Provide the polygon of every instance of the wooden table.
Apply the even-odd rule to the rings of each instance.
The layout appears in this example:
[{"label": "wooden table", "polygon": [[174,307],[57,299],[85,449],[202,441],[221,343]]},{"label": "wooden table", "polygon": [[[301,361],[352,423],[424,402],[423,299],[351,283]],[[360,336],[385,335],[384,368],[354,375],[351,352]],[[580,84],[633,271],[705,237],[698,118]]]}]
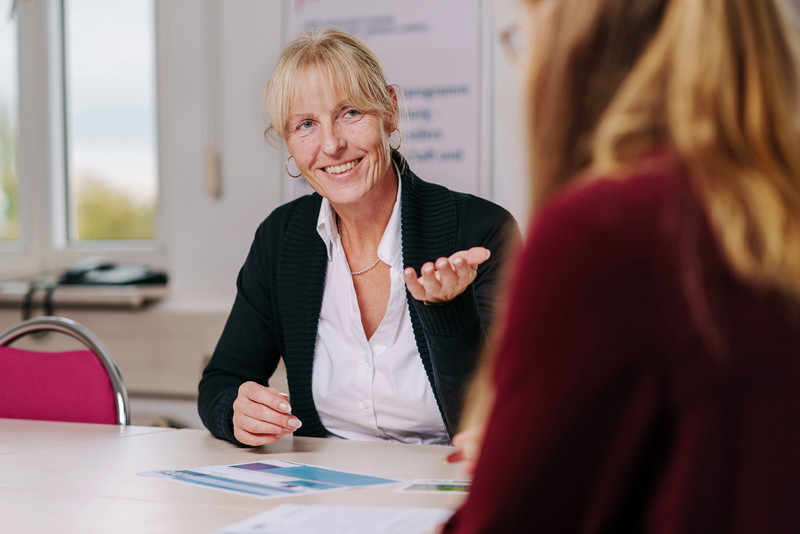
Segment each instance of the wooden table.
[{"label": "wooden table", "polygon": [[270,445],[252,449],[244,449],[214,438],[205,430],[173,429],[0,419],[0,532],[84,532],[191,533],[211,532],[282,504],[306,504],[456,508],[464,498],[460,495],[393,492],[397,484],[310,495],[271,499],[261,499],[137,475],[144,471],[242,463],[268,459],[283,459],[372,475],[408,480],[422,478],[464,479],[460,466],[444,464],[442,460],[452,449],[448,447],[288,437]]},{"label": "wooden table", "polygon": [[30,452],[34,450],[45,449],[63,445],[96,442],[158,432],[175,431],[171,428],[135,426],[125,426],[94,424],[81,424],[58,422],[50,422],[0,418],[0,454],[23,452]]}]

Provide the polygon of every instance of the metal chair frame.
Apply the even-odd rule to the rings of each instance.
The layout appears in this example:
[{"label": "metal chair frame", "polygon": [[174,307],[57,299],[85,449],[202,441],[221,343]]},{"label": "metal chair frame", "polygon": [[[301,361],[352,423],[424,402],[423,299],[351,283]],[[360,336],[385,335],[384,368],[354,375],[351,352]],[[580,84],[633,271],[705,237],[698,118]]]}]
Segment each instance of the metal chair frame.
[{"label": "metal chair frame", "polygon": [[109,350],[96,335],[82,325],[70,319],[54,316],[42,316],[28,319],[0,333],[0,346],[8,346],[22,337],[32,333],[54,331],[62,333],[77,340],[92,352],[101,362],[110,380],[115,397],[117,424],[124,426],[130,424],[130,411],[127,390],[118,367]]}]

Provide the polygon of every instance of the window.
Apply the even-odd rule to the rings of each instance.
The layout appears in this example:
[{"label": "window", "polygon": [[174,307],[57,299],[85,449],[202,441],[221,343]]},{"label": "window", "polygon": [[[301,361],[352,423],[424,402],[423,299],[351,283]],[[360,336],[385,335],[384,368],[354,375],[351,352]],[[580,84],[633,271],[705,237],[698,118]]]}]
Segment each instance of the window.
[{"label": "window", "polygon": [[63,5],[64,27],[64,71],[67,190],[67,239],[70,243],[93,240],[147,240],[155,237],[157,179],[154,18],[152,1],[142,0],[65,0]]},{"label": "window", "polygon": [[59,271],[85,256],[101,256],[111,261],[143,263],[158,266],[164,263],[164,251],[158,238],[158,180],[155,0],[0,0],[0,215],[0,279]]},{"label": "window", "polygon": [[18,170],[17,164],[19,131],[18,124],[18,101],[17,36],[16,25],[11,15],[12,0],[0,0],[0,243],[16,243],[20,237]]}]

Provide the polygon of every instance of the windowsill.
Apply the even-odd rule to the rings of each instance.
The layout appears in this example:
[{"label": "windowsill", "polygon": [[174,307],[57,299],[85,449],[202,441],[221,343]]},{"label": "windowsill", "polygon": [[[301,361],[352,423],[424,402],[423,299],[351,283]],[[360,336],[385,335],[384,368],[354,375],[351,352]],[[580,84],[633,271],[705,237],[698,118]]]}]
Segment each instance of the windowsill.
[{"label": "windowsill", "polygon": [[[58,307],[106,307],[139,308],[147,304],[165,299],[168,295],[168,285],[160,284],[156,285],[59,285],[52,291],[51,304]],[[5,282],[0,284],[0,306],[7,307],[22,307],[31,286],[25,282]],[[46,295],[45,289],[39,289],[32,295],[30,304],[36,306],[43,306]]]}]

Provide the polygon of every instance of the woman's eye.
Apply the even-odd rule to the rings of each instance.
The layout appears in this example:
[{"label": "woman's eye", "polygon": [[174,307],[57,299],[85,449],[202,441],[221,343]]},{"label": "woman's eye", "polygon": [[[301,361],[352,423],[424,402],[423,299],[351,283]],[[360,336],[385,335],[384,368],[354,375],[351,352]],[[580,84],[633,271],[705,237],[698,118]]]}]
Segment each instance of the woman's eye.
[{"label": "woman's eye", "polygon": [[356,109],[349,109],[344,113],[345,117],[347,117],[351,118],[360,115],[360,111]]},{"label": "woman's eye", "polygon": [[307,120],[299,123],[297,127],[298,130],[302,130],[311,128],[313,126],[313,122],[309,120]]}]

